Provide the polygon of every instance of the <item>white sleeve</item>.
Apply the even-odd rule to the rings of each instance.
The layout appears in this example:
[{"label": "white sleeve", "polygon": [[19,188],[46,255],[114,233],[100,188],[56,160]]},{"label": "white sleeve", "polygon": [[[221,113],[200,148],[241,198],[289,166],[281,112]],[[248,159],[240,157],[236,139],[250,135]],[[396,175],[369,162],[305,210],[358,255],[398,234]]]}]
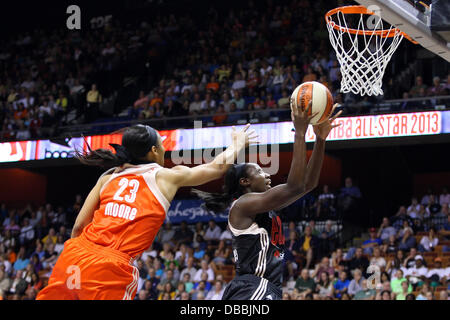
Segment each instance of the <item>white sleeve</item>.
[{"label": "white sleeve", "polygon": [[201,269],[199,269],[195,274],[194,279],[191,281],[195,282],[199,282],[201,279]]},{"label": "white sleeve", "polygon": [[208,281],[214,281],[215,277],[215,276],[213,271],[210,267],[207,272],[208,274]]}]

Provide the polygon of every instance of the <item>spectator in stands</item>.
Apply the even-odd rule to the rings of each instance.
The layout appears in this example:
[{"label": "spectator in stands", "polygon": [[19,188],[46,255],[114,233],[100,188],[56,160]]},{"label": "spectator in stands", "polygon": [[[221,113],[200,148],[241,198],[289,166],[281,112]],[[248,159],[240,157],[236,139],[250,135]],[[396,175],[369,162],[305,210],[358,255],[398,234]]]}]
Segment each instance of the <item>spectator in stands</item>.
[{"label": "spectator in stands", "polygon": [[311,220],[308,222],[308,226],[311,228],[311,232],[313,236],[318,237],[320,234],[319,230],[316,227],[315,221],[313,220]]},{"label": "spectator in stands", "polygon": [[423,257],[419,255],[418,254],[415,258],[415,266],[408,268],[404,269],[404,275],[412,285],[414,289],[418,286],[422,285],[423,282],[426,278],[427,272],[428,274],[428,269],[427,267],[423,265]]},{"label": "spectator in stands", "polygon": [[412,228],[408,227],[407,226],[404,230],[403,234],[399,242],[399,249],[406,251],[416,246],[416,240],[413,234],[413,232]]},{"label": "spectator in stands", "polygon": [[54,250],[55,246],[55,244],[51,243],[47,243],[45,252],[44,259],[42,262],[44,269],[50,270],[53,269],[54,264],[55,264],[58,257],[58,253]]},{"label": "spectator in stands", "polygon": [[279,108],[287,108],[289,105],[290,100],[290,96],[288,94],[287,90],[283,90],[282,93],[282,97],[278,100],[278,104],[277,102]]},{"label": "spectator in stands", "polygon": [[333,222],[331,220],[327,220],[325,224],[325,227],[323,231],[326,235],[326,238],[329,239],[333,238],[334,237],[336,233],[333,229]]},{"label": "spectator in stands", "polygon": [[214,281],[215,277],[215,275],[213,269],[211,268],[206,260],[201,260],[200,265],[200,269],[198,269],[193,279],[194,282],[200,282],[202,279],[202,274],[205,273],[207,274],[207,279],[204,279],[209,282],[210,282]]},{"label": "spectator in stands", "polygon": [[25,253],[25,248],[24,246],[20,247],[16,260],[14,263],[13,267],[16,271],[25,269],[29,263],[29,259],[25,257],[26,251]]},{"label": "spectator in stands", "polygon": [[411,205],[407,208],[407,215],[414,219],[418,218],[419,208],[420,210],[420,205],[416,197],[413,197],[411,201]]},{"label": "spectator in stands", "polygon": [[433,77],[433,84],[428,90],[428,96],[436,96],[445,95],[445,91],[444,86],[440,83],[441,81],[439,77],[438,76],[434,76],[436,77]]},{"label": "spectator in stands", "polygon": [[339,278],[338,279],[334,285],[334,294],[336,298],[341,298],[342,294],[347,293],[348,293],[348,289],[350,282],[351,281],[347,278],[347,274],[345,271],[341,271],[339,274]]},{"label": "spectator in stands", "polygon": [[220,239],[221,233],[222,231],[218,225],[216,225],[215,221],[211,219],[209,222],[209,225],[205,232],[204,238],[209,244],[213,244],[217,245]]},{"label": "spectator in stands", "polygon": [[348,288],[348,294],[353,297],[356,293],[362,290],[363,290],[362,282],[365,280],[362,276],[362,274],[361,270],[357,269],[355,269],[353,273],[353,278],[350,282]]},{"label": "spectator in stands", "polygon": [[102,102],[102,97],[100,93],[97,89],[97,85],[96,84],[92,84],[91,86],[91,90],[87,92],[86,100],[87,104],[86,117],[87,122],[91,122],[97,118],[98,116],[100,103]]},{"label": "spectator in stands", "polygon": [[224,124],[227,118],[227,114],[225,112],[224,106],[221,104],[220,104],[215,113],[213,117],[213,122],[217,125]]},{"label": "spectator in stands", "polygon": [[[403,291],[401,283],[408,280],[404,277],[403,271],[400,268],[395,275],[395,277],[392,277],[391,282],[391,289],[394,294],[400,293]],[[412,292],[414,290],[413,289],[410,283],[408,287],[408,293]]]},{"label": "spectator in stands", "polygon": [[24,294],[28,286],[27,282],[23,279],[22,274],[23,276],[22,270],[18,270],[20,271],[17,271],[13,281],[12,282],[9,291],[10,293],[15,295],[17,301]]},{"label": "spectator in stands", "polygon": [[222,281],[218,280],[215,282],[214,288],[211,289],[206,296],[205,300],[221,300],[225,289],[223,286],[223,285]]},{"label": "spectator in stands", "polygon": [[321,278],[321,274],[324,272],[326,272],[329,276],[334,275],[335,272],[333,267],[331,265],[330,267],[330,262],[329,258],[325,256],[326,257],[322,257],[321,262],[317,264],[316,265],[314,270],[312,274],[311,275],[312,278],[316,279],[316,281],[319,281]]},{"label": "spectator in stands", "polygon": [[382,245],[382,243],[381,239],[377,237],[377,233],[376,228],[370,228],[369,231],[369,239],[364,241],[362,244],[362,248],[364,249],[364,253],[370,255],[372,254],[374,248]]},{"label": "spectator in stands", "polygon": [[315,291],[316,285],[314,279],[310,277],[309,272],[309,270],[305,268],[306,269],[302,269],[300,276],[296,281],[294,287],[298,292],[299,293],[304,296],[307,294],[312,293]]},{"label": "spectator in stands", "polygon": [[190,273],[186,273],[182,275],[184,276],[180,278],[183,283],[184,283],[186,292],[191,293],[191,292],[193,288],[194,284],[191,280],[191,278]]},{"label": "spectator in stands", "polygon": [[[329,255],[329,253],[333,251],[334,247],[334,243],[333,239],[329,238],[328,235],[327,231],[324,229],[320,234],[317,241],[317,247],[315,251],[316,256],[322,256]],[[333,233],[330,234],[333,235]]]},{"label": "spectator in stands", "polygon": [[439,196],[439,204],[442,206],[446,205],[450,205],[450,194],[447,187],[445,187],[442,189],[442,193]]},{"label": "spectator in stands", "polygon": [[438,245],[439,241],[438,237],[436,236],[436,232],[434,228],[432,228],[434,227],[430,228],[429,233],[427,236],[423,236],[417,248],[420,252],[429,252],[433,250]]},{"label": "spectator in stands", "polygon": [[312,229],[310,225],[305,226],[305,232],[303,236],[299,239],[300,247],[300,254],[306,255],[306,263],[305,268],[308,270],[312,262],[313,256],[313,251],[318,245],[318,241],[317,237],[312,234]]},{"label": "spectator in stands", "polygon": [[[415,81],[415,85],[410,89],[410,94],[413,98],[417,97],[421,97],[425,96],[424,93],[427,90],[427,86],[423,83],[423,80],[421,76],[417,76]],[[421,90],[425,90],[425,91],[421,91]]]},{"label": "spectator in stands", "polygon": [[298,240],[298,236],[297,232],[293,231],[289,232],[289,237],[285,244],[285,254],[284,258],[286,269],[287,267],[288,274],[288,278],[293,278],[296,271],[298,267],[296,260],[300,257],[299,255],[300,247],[300,243]]},{"label": "spectator in stands", "polygon": [[205,298],[209,291],[207,288],[208,281],[201,281],[198,283],[194,284],[194,288],[192,291],[192,300],[205,300]]},{"label": "spectator in stands", "polygon": [[411,248],[408,255],[404,260],[402,266],[405,268],[410,268],[415,266],[416,262],[415,263],[415,258],[417,255],[417,250],[414,246],[413,248]]},{"label": "spectator in stands", "polygon": [[333,291],[333,284],[330,279],[328,272],[324,271],[320,273],[320,279],[316,284],[316,289],[318,297],[322,299],[329,297],[332,297]]},{"label": "spectator in stands", "polygon": [[438,202],[438,198],[436,196],[432,195],[430,195],[429,202],[427,206],[428,211],[433,215],[437,214],[441,210],[441,206]]},{"label": "spectator in stands", "polygon": [[421,219],[419,220],[424,221],[430,218],[431,214],[427,205],[425,208],[425,206],[421,204],[419,210],[418,215],[418,219]]},{"label": "spectator in stands", "polygon": [[240,90],[246,87],[246,81],[242,78],[242,74],[239,72],[238,71],[235,75],[234,79],[235,79],[233,83],[231,88],[234,90]]},{"label": "spectator in stands", "polygon": [[406,296],[411,292],[408,291],[409,283],[407,280],[401,282],[401,291],[396,293],[396,300],[406,300]]},{"label": "spectator in stands", "polygon": [[171,284],[173,283],[167,282],[163,287],[159,295],[158,300],[174,300],[175,294],[175,287]]},{"label": "spectator in stands", "polygon": [[344,212],[348,212],[352,216],[353,212],[357,205],[357,202],[362,196],[360,189],[356,186],[354,186],[351,178],[348,176],[345,180],[345,187],[341,188],[340,193],[338,197],[338,205]]},{"label": "spectator in stands", "polygon": [[334,268],[338,268],[338,267],[342,262],[346,264],[346,263],[342,248],[337,248],[335,252],[332,253],[331,260],[331,266]]},{"label": "spectator in stands", "polygon": [[397,230],[399,230],[404,227],[404,223],[406,220],[408,224],[411,228],[413,226],[413,222],[411,218],[407,215],[406,207],[404,206],[400,206],[398,211],[395,215],[395,216],[390,219],[393,221],[392,226]]},{"label": "spectator in stands", "polygon": [[4,230],[6,231],[4,232],[8,231],[10,232],[12,236],[16,238],[16,236],[18,236],[20,232],[20,226],[16,223],[15,219],[11,219],[9,222],[9,224],[5,226]]},{"label": "spectator in stands", "polygon": [[373,250],[373,255],[371,259],[370,260],[370,264],[378,266],[381,270],[385,270],[386,265],[386,261],[381,255],[381,251],[379,247],[375,247]]},{"label": "spectator in stands", "polygon": [[325,216],[325,217],[329,217],[335,210],[334,206],[335,198],[334,194],[329,191],[329,189],[328,185],[324,185],[322,193],[319,196],[317,202],[317,210],[316,214],[317,218]]},{"label": "spectator in stands", "polygon": [[20,231],[20,242],[22,245],[30,243],[35,237],[35,232],[33,226],[31,225],[30,224],[29,218],[25,218],[23,222],[23,225]]},{"label": "spectator in stands", "polygon": [[430,293],[430,288],[428,283],[426,282],[424,282],[424,283],[420,288],[419,294],[417,295],[416,300],[427,300],[427,295],[429,291]]},{"label": "spectator in stands", "polygon": [[31,256],[31,260],[30,263],[32,264],[34,272],[37,274],[43,269],[43,266],[39,258],[39,255],[35,253]]},{"label": "spectator in stands", "polygon": [[181,272],[180,277],[182,279],[184,278],[184,274],[188,273],[190,275],[190,279],[194,279],[195,276],[197,272],[197,270],[194,266],[194,257],[189,257],[187,261],[186,266]]},{"label": "spectator in stands", "polygon": [[172,300],[181,300],[181,297],[182,293],[186,292],[184,283],[183,282],[179,282],[178,285],[177,290],[176,288],[174,299]]},{"label": "spectator in stands", "polygon": [[445,268],[442,268],[442,260],[439,256],[434,259],[434,267],[429,269],[425,277],[426,279],[430,281],[431,285],[434,287],[441,285],[445,285],[445,283],[448,277],[446,274],[446,272]]},{"label": "spectator in stands", "polygon": [[391,235],[389,238],[387,243],[381,246],[381,250],[386,254],[392,253],[396,253],[398,249],[398,242],[395,235]]},{"label": "spectator in stands", "polygon": [[449,299],[448,292],[444,290],[442,290],[441,292],[440,290],[439,296],[439,300],[446,301],[450,300]]},{"label": "spectator in stands", "polygon": [[5,271],[1,267],[0,270],[0,295],[8,293],[11,286],[12,282]]},{"label": "spectator in stands", "polygon": [[222,233],[220,237],[220,241],[222,241],[227,245],[231,245],[232,237],[228,223],[225,229]]},{"label": "spectator in stands", "polygon": [[369,261],[366,256],[363,255],[363,249],[361,248],[357,248],[354,252],[354,258],[352,254],[349,258],[347,255],[348,263],[348,268],[351,272],[352,271],[356,269],[360,269],[363,273],[365,275],[367,271],[367,269],[369,265]]},{"label": "spectator in stands", "polygon": [[233,103],[236,105],[237,111],[243,111],[245,108],[245,101],[241,95],[242,94],[238,91],[235,91],[234,96],[232,100],[232,104]]},{"label": "spectator in stands", "polygon": [[421,204],[425,206],[428,206],[429,202],[430,196],[434,194],[433,193],[432,188],[428,187],[427,190],[426,194],[422,197],[420,205]]},{"label": "spectator in stands", "polygon": [[[447,220],[442,226],[438,233],[443,237],[444,237],[445,240],[449,240],[450,238],[450,215],[448,215],[447,218]],[[447,248],[445,247],[449,248],[447,247],[449,246],[444,246],[443,250],[444,252],[448,252],[449,251],[445,250]]]},{"label": "spectator in stands", "polygon": [[175,234],[175,230],[173,229],[172,224],[168,221],[167,221],[164,226],[164,227],[160,233],[160,242],[163,243],[167,243],[171,245],[172,246],[174,245],[173,240]]},{"label": "spectator in stands", "polygon": [[211,267],[215,270],[217,269],[215,268],[219,268],[222,266],[227,262],[228,258],[231,254],[231,250],[229,246],[226,246],[224,241],[220,240],[217,248],[214,252],[214,257],[211,263]]},{"label": "spectator in stands", "polygon": [[365,279],[364,278],[361,282],[361,289],[356,292],[354,298],[353,296],[353,300],[375,300],[376,294],[376,290],[374,289],[369,289],[367,286],[367,280]]},{"label": "spectator in stands", "polygon": [[50,228],[48,233],[42,240],[42,242],[45,246],[45,244],[50,243],[56,244],[57,241],[57,237],[56,232],[54,228]]},{"label": "spectator in stands", "polygon": [[45,251],[43,247],[42,242],[38,239],[36,239],[36,244],[35,251],[31,254],[33,255],[37,255],[40,261],[42,261],[45,255]]},{"label": "spectator in stands", "polygon": [[170,284],[172,289],[176,288],[178,284],[178,278],[177,280],[174,276],[174,271],[172,270],[168,270],[164,272],[165,277],[162,277],[161,280],[157,286],[157,290],[160,291],[161,291],[165,290],[166,286],[166,284]]},{"label": "spectator in stands", "polygon": [[193,239],[193,233],[188,226],[186,222],[187,221],[181,221],[179,229],[176,230],[174,234],[173,240],[176,246],[183,244],[190,245]]},{"label": "spectator in stands", "polygon": [[149,300],[149,292],[147,290],[143,289],[141,289],[135,299],[136,300],[140,300],[142,301]]},{"label": "spectator in stands", "polygon": [[158,286],[160,282],[160,279],[156,276],[156,272],[155,268],[152,267],[148,269],[148,273],[147,278],[144,284],[144,289],[148,291],[150,300],[156,300],[158,296]]}]

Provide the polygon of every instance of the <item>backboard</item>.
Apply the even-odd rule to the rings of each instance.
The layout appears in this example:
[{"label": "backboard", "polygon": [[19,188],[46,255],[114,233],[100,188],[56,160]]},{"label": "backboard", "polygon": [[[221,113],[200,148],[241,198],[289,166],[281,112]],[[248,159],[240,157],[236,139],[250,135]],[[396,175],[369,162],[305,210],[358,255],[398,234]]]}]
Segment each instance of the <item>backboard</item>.
[{"label": "backboard", "polygon": [[355,0],[355,1],[380,15],[382,19],[393,25],[410,36],[414,40],[418,42],[423,47],[450,62],[450,1],[446,0],[433,0],[431,6],[422,12],[415,8],[411,2],[416,2],[412,0]]}]

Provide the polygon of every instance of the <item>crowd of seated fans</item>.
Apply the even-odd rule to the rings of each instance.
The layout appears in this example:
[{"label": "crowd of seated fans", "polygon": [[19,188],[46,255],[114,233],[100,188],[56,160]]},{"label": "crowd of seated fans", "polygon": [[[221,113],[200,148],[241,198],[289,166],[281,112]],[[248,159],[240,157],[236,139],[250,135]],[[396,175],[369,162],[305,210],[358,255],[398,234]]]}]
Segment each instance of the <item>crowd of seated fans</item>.
[{"label": "crowd of seated fans", "polygon": [[[218,125],[244,120],[263,121],[271,119],[289,119],[289,113],[277,110],[288,107],[290,93],[299,84],[306,81],[319,81],[330,89],[336,102],[354,107],[359,112],[372,103],[371,99],[339,93],[341,75],[339,65],[329,42],[323,14],[338,4],[333,1],[290,0],[279,3],[268,2],[263,4],[250,1],[244,9],[236,10],[230,7],[220,12],[212,7],[207,10],[207,20],[187,14],[157,16],[149,21],[138,21],[132,25],[122,25],[118,19],[101,30],[94,30],[81,38],[80,33],[61,30],[49,33],[39,30],[20,35],[5,42],[0,53],[0,115],[2,140],[20,140],[54,136],[59,133],[58,126],[65,124],[67,112],[75,108],[85,122],[90,123],[101,117],[99,106],[104,96],[120,87],[124,70],[140,75],[143,65],[134,70],[130,66],[137,56],[165,55],[165,70],[157,86],[140,85],[142,90],[137,97],[131,97],[128,119],[148,120],[193,115],[199,120]],[[393,93],[398,91],[391,81],[385,88],[385,98],[418,97],[445,95],[450,91],[450,75],[446,80],[435,77],[428,87],[419,76],[409,92]],[[406,111],[415,108],[425,109],[438,102],[428,101],[421,102],[404,102],[399,108]],[[177,127],[190,126],[193,119],[169,122],[152,122],[155,127]]]},{"label": "crowd of seated fans", "polygon": [[[316,216],[304,221],[286,221],[283,232],[286,238],[283,274],[283,300],[350,300],[421,300],[448,299],[450,273],[450,216],[448,210],[450,195],[445,187],[440,195],[436,195],[429,191],[418,201],[415,196],[409,206],[402,206],[397,214],[383,218],[379,226],[370,228],[368,237],[362,237],[358,243],[354,238],[351,246],[342,246],[335,236],[341,231],[332,215],[327,215],[328,221]],[[158,234],[152,246],[133,262],[139,270],[138,289],[135,300],[211,300],[220,299],[227,285],[235,274],[231,246],[232,235],[226,223],[213,221],[190,224],[183,222],[175,226],[167,221]],[[50,204],[36,208],[30,205],[18,209],[10,208],[3,203],[0,207],[0,299],[33,300],[38,292],[45,286],[66,240],[70,238],[70,230],[82,204],[82,198],[78,194],[73,204],[68,207],[59,206],[55,208]],[[342,190],[334,197],[325,185],[317,197],[315,210],[321,214],[326,212],[324,202],[349,193],[361,197],[359,189],[348,178]]]}]

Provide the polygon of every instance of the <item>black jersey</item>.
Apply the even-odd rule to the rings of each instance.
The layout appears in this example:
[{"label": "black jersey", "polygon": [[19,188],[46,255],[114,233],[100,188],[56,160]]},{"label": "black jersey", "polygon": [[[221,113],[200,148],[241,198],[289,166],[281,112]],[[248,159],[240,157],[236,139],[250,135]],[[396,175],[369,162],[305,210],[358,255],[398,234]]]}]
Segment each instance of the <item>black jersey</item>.
[{"label": "black jersey", "polygon": [[238,230],[232,227],[230,223],[228,222],[232,235],[232,243],[233,251],[236,267],[236,274],[239,276],[247,274],[252,274],[266,279],[275,285],[281,288],[282,269],[282,265],[284,254],[284,245],[285,239],[282,230],[282,225],[280,217],[273,211],[256,215],[255,221],[247,230]]}]

